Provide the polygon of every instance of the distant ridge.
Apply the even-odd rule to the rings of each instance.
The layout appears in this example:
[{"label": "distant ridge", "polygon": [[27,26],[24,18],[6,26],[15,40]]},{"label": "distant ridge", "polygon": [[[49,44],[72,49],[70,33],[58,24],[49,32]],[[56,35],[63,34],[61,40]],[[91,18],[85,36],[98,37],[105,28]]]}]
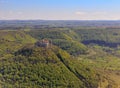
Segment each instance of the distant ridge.
[{"label": "distant ridge", "polygon": [[47,26],[52,27],[111,27],[120,28],[120,20],[0,20],[0,29],[6,29],[10,28],[11,30],[11,26],[13,29],[13,27],[17,29],[26,27],[34,29],[38,29],[42,27],[42,28],[45,27],[49,27]]}]

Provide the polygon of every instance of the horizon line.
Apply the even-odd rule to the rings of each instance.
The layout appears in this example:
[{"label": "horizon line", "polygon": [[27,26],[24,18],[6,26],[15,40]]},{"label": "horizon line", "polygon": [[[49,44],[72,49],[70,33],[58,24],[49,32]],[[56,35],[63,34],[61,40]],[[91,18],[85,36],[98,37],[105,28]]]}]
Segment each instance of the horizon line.
[{"label": "horizon line", "polygon": [[103,20],[105,19],[101,20],[100,19],[96,20],[91,20],[93,19],[89,20],[66,20],[54,19],[0,19],[0,21],[120,21],[120,19],[116,20],[111,20],[113,19],[110,20],[106,19],[108,20]]}]

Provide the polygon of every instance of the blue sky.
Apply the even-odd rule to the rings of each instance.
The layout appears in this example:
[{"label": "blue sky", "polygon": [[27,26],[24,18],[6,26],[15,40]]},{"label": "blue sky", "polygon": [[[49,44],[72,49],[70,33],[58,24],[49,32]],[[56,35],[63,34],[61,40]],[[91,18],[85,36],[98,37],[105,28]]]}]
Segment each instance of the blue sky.
[{"label": "blue sky", "polygon": [[54,20],[120,20],[120,0],[0,0],[0,20],[7,20],[18,19],[22,20],[35,19]]}]

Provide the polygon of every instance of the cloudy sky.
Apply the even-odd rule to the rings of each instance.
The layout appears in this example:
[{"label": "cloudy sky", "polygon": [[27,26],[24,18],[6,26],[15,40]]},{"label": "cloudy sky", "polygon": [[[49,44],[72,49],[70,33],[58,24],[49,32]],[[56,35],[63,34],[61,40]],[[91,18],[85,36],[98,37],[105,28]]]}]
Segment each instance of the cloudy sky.
[{"label": "cloudy sky", "polygon": [[120,20],[120,0],[0,0],[0,20],[16,20],[14,19],[23,20],[32,20],[36,19],[51,20]]}]

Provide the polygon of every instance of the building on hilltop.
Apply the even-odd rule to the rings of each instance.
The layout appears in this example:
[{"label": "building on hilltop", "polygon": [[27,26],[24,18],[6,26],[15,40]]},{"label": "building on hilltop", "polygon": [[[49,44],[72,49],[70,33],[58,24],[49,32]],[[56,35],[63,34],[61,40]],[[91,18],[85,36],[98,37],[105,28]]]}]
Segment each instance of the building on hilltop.
[{"label": "building on hilltop", "polygon": [[44,39],[40,41],[38,41],[34,44],[39,47],[45,47],[46,48],[51,47],[52,41],[51,43],[48,39]]}]

